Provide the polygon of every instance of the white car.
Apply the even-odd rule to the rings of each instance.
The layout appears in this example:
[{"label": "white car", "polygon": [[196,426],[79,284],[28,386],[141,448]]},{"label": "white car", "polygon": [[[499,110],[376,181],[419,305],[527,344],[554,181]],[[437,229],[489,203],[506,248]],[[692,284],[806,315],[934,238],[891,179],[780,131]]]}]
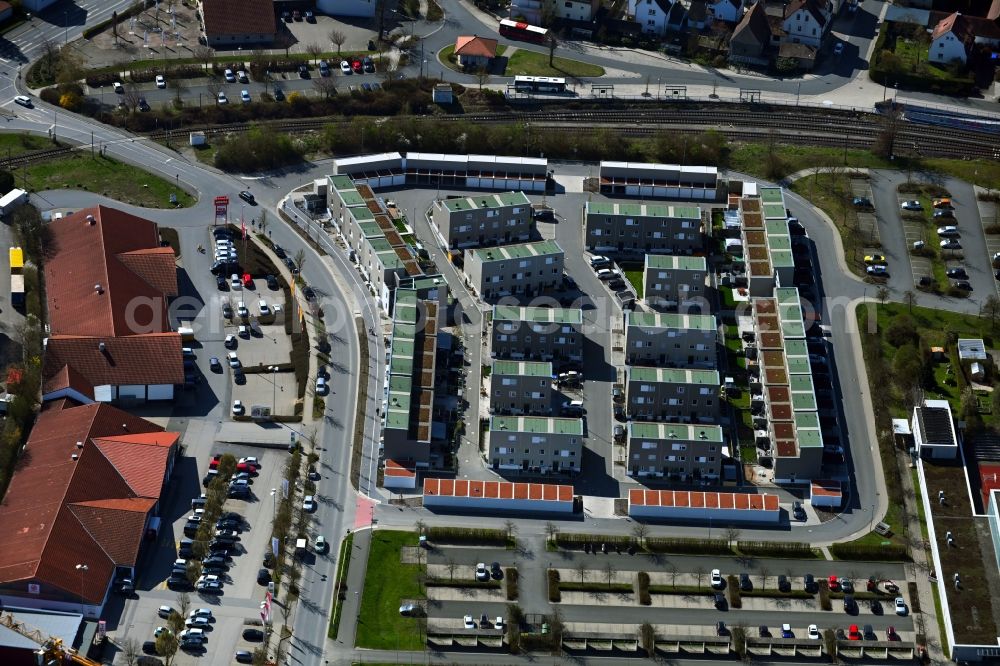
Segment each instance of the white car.
[{"label": "white car", "polygon": [[14,98],[14,102],[24,107],[31,108],[33,105],[31,98],[25,95],[19,95]]},{"label": "white car", "polygon": [[238,81],[242,83],[249,83],[249,78],[247,72],[243,70],[239,70],[236,74]]},{"label": "white car", "polygon": [[315,552],[322,554],[326,552],[328,548],[328,543],[323,535],[317,537],[314,546]]},{"label": "white car", "polygon": [[239,416],[245,414],[245,408],[241,401],[237,399],[233,401],[232,408],[232,414],[235,416]]},{"label": "white car", "polygon": [[329,392],[329,387],[324,377],[317,377],[315,389],[315,392],[317,395],[324,396]]},{"label": "white car", "polygon": [[963,248],[959,240],[954,238],[949,238],[940,241],[940,248],[948,250],[959,250]]},{"label": "white car", "polygon": [[259,310],[261,316],[269,316],[270,312],[269,306],[265,300],[261,299],[258,304]]},{"label": "white car", "polygon": [[951,236],[959,236],[960,234],[958,227],[954,225],[946,225],[948,226],[937,227],[937,234],[942,237]]},{"label": "white car", "polygon": [[158,616],[165,619],[170,617],[170,616],[174,611],[171,607],[167,605],[163,605],[158,608]]},{"label": "white car", "polygon": [[117,81],[112,84],[114,92],[120,94],[124,92],[124,88],[122,83]]},{"label": "white car", "polygon": [[219,576],[214,574],[208,574],[198,577],[197,583],[215,582],[219,582]]},{"label": "white car", "polygon": [[315,511],[316,507],[314,496],[310,495],[304,497],[303,504],[303,510],[307,512],[311,512]]},{"label": "white car", "polygon": [[236,77],[232,70],[227,68],[224,72],[224,77],[226,82],[236,82]]},{"label": "white car", "polygon": [[201,616],[206,617],[210,619],[213,618],[213,614],[210,608],[199,608],[190,611],[187,617],[196,617]]},{"label": "white car", "polygon": [[464,627],[467,629],[476,629],[476,623],[471,615],[464,615]]},{"label": "white car", "polygon": [[904,616],[908,614],[908,608],[903,597],[896,597],[894,603],[896,615]]},{"label": "white car", "polygon": [[230,352],[227,354],[227,358],[229,366],[234,369],[239,368],[241,364],[236,352]]},{"label": "white car", "polygon": [[235,349],[238,343],[236,336],[232,334],[227,334],[224,342],[224,346],[228,349]]},{"label": "white car", "polygon": [[166,83],[164,75],[157,75],[155,78],[156,87],[162,89],[166,88]]},{"label": "white car", "polygon": [[185,626],[189,628],[200,627],[202,628],[210,625],[211,622],[210,619],[202,616],[197,616],[189,618],[185,621]]},{"label": "white car", "polygon": [[596,268],[609,265],[611,261],[607,256],[596,255],[590,258],[590,264],[592,268]]},{"label": "white car", "polygon": [[221,90],[218,94],[218,104],[228,104],[228,99],[225,92]]},{"label": "white car", "polygon": [[154,638],[158,638],[160,635],[167,634],[171,633],[169,628],[162,626],[158,626],[154,631]]},{"label": "white car", "polygon": [[183,631],[177,636],[182,642],[186,639],[195,640],[200,640],[204,642],[206,638],[203,628],[190,628]]},{"label": "white car", "polygon": [[600,269],[596,271],[596,276],[601,280],[609,280],[615,277],[616,275],[615,271],[606,268],[604,269]]},{"label": "white car", "polygon": [[245,319],[249,317],[249,311],[245,303],[241,301],[238,305],[237,310],[239,317]]},{"label": "white car", "polygon": [[343,74],[348,75],[352,73],[351,67],[349,61],[343,60],[340,64],[340,68]]},{"label": "white car", "polygon": [[808,639],[819,640],[821,637],[817,624],[812,624],[807,627]]},{"label": "white car", "polygon": [[242,90],[240,95],[241,97],[241,101],[244,103],[250,103],[251,101],[251,97],[249,91],[245,89],[243,90]]},{"label": "white car", "polygon": [[723,579],[721,573],[719,569],[713,569],[711,572],[711,583],[712,587],[718,589],[722,588],[724,584]]},{"label": "white car", "polygon": [[888,274],[887,266],[879,264],[874,265],[866,266],[866,273],[870,275],[874,275],[883,276]]},{"label": "white car", "polygon": [[498,616],[495,618],[494,627],[495,629],[502,630],[504,627],[504,620],[502,616]]},{"label": "white car", "polygon": [[476,566],[476,579],[479,581],[487,581],[490,579],[490,575],[485,563],[478,563]]}]

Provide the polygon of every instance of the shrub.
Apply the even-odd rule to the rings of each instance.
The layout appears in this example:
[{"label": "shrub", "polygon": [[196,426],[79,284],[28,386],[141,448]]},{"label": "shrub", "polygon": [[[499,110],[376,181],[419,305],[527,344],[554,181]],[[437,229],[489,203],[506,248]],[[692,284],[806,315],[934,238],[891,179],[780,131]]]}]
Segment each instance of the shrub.
[{"label": "shrub", "polygon": [[636,542],[634,538],[630,536],[620,535],[605,535],[574,533],[567,533],[559,532],[555,537],[555,542],[558,547],[569,549],[583,549],[586,543],[599,547],[603,543],[613,546],[627,547],[636,546]]},{"label": "shrub", "polygon": [[59,106],[70,111],[75,111],[79,109],[82,103],[82,97],[74,92],[67,92],[59,96]]},{"label": "shrub", "polygon": [[224,141],[217,151],[215,158],[215,165],[223,170],[236,171],[255,171],[275,169],[299,162],[302,157],[302,151],[294,144],[289,136],[266,128],[254,127],[244,134],[232,136]]},{"label": "shrub", "polygon": [[560,578],[558,570],[554,569],[548,569],[547,575],[548,577],[548,600],[553,603],[561,601],[560,582]]},{"label": "shrub", "polygon": [[120,78],[120,73],[116,72],[100,72],[96,73],[88,74],[85,80],[88,86],[92,88],[107,86],[109,86]]},{"label": "shrub", "polygon": [[839,559],[861,561],[909,561],[910,559],[905,546],[896,544],[882,545],[846,544],[834,544],[830,546],[831,553]]},{"label": "shrub", "polygon": [[645,539],[645,548],[651,552],[683,554],[730,555],[734,554],[731,546],[725,540],[717,539],[676,538],[668,537],[649,537]]},{"label": "shrub", "polygon": [[798,542],[741,541],[736,544],[741,554],[748,555],[770,557],[801,558],[813,558],[814,554],[809,544]]},{"label": "shrub", "polygon": [[475,528],[449,527],[432,526],[427,529],[428,540],[433,543],[454,543],[458,544],[473,543],[484,545],[506,546],[508,541],[507,533],[501,529]]},{"label": "shrub", "polygon": [[505,569],[506,591],[506,599],[509,601],[513,601],[518,599],[519,593],[518,584],[519,574],[516,568],[511,567]]},{"label": "shrub", "polygon": [[741,592],[737,575],[731,574],[727,576],[727,595],[729,604],[731,608],[738,609],[742,608]]},{"label": "shrub", "polygon": [[830,596],[829,584],[827,580],[820,580],[818,583],[818,593],[821,609],[825,611],[832,611],[832,604]]},{"label": "shrub", "polygon": [[650,578],[648,572],[640,571],[637,575],[637,594],[641,605],[651,605],[650,584]]},{"label": "shrub", "polygon": [[59,105],[60,101],[60,95],[57,89],[53,87],[49,87],[42,90],[39,94],[40,99],[50,104]]}]

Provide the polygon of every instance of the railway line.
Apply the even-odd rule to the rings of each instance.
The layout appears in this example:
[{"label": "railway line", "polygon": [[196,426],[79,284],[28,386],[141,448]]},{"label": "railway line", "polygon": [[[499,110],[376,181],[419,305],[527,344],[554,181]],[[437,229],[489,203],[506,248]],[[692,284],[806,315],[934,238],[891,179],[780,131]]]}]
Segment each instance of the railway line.
[{"label": "railway line", "polygon": [[[608,130],[632,137],[649,137],[665,130],[694,131],[718,130],[731,141],[752,141],[773,140],[778,143],[793,143],[861,149],[871,149],[888,122],[876,112],[816,109],[808,107],[721,104],[678,103],[652,109],[626,109],[505,111],[500,113],[435,116],[423,116],[420,120],[483,124],[522,124],[533,129],[557,132]],[[898,120],[895,141],[897,152],[932,157],[996,159],[995,136],[973,129],[923,124]],[[257,125],[263,125],[279,132],[298,133],[320,130],[329,125],[350,126],[351,119],[340,117],[326,117],[226,124],[149,132],[144,135],[152,141],[161,141],[189,132],[202,131],[210,136],[244,132]],[[12,168],[69,154],[74,148],[63,147],[26,153],[7,159],[0,159],[0,168]]]}]

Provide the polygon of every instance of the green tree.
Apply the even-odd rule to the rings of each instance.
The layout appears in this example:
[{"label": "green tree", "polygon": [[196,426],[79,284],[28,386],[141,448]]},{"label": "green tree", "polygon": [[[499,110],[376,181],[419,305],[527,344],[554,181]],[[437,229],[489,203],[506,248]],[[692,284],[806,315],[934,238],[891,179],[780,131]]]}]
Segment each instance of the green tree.
[{"label": "green tree", "polygon": [[[990,321],[991,330],[995,330],[998,318],[1000,318],[1000,298],[995,294],[990,294],[985,301],[981,309],[981,315]],[[1000,205],[996,208],[1000,209]]]},{"label": "green tree", "polygon": [[919,343],[919,334],[915,322],[909,315],[901,314],[893,318],[888,327],[885,333],[886,341],[896,348],[910,344],[915,345]]},{"label": "green tree", "polygon": [[178,640],[173,632],[163,632],[155,641],[157,655],[163,658],[165,666],[171,666],[178,650]]},{"label": "green tree", "polygon": [[48,227],[44,225],[37,209],[31,205],[19,207],[14,213],[12,220],[15,236],[19,244],[33,263],[40,264],[43,251],[51,237]]},{"label": "green tree", "polygon": [[898,386],[904,393],[908,393],[916,389],[921,385],[924,373],[923,356],[913,344],[906,344],[897,350],[893,359],[893,372]]}]

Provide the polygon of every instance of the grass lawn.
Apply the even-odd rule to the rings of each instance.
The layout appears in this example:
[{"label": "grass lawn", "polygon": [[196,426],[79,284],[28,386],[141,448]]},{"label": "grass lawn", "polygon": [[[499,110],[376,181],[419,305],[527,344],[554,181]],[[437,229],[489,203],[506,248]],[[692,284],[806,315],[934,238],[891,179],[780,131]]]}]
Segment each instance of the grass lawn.
[{"label": "grass lawn", "polygon": [[954,78],[946,69],[928,62],[929,52],[929,46],[918,44],[917,42],[900,37],[896,39],[894,54],[902,61],[903,69],[909,71],[919,71],[923,75],[929,78],[948,80]]},{"label": "grass lawn", "polygon": [[621,269],[626,279],[631,285],[636,294],[637,299],[643,299],[643,278],[644,268],[642,264],[620,264]]},{"label": "grass lawn", "polygon": [[26,166],[28,188],[34,192],[52,189],[72,189],[83,190],[103,195],[122,202],[149,208],[175,208],[169,201],[170,194],[176,194],[179,207],[189,207],[195,203],[194,197],[167,181],[125,164],[106,157],[91,157],[89,153],[76,153],[70,156]]},{"label": "grass lawn", "polygon": [[23,153],[47,149],[55,147],[51,140],[26,133],[20,133],[6,132],[0,134],[0,157],[9,157],[19,155]]},{"label": "grass lawn", "polygon": [[356,638],[357,647],[375,649],[423,650],[424,646],[415,618],[400,616],[398,610],[402,599],[424,598],[417,578],[422,567],[412,564],[404,564],[399,561],[402,546],[417,546],[417,535],[413,532],[375,530],[372,537],[358,622]]},{"label": "grass lawn", "polygon": [[553,66],[549,66],[549,54],[519,49],[509,58],[505,72],[506,76],[526,75],[533,76],[574,77],[598,77],[605,75],[605,70],[599,66],[559,57],[554,58]]},{"label": "grass lawn", "polygon": [[857,210],[851,205],[850,196],[851,192],[850,179],[845,173],[821,174],[817,177],[809,177],[797,180],[792,184],[791,189],[825,212],[834,223],[840,235],[844,248],[845,259],[848,265],[855,274],[864,277],[864,260],[865,248],[870,245],[873,239],[857,232],[858,225]]},{"label": "grass lawn", "polygon": [[339,632],[339,626],[341,619],[341,613],[346,590],[341,590],[343,582],[346,578],[349,571],[350,559],[350,553],[352,552],[354,533],[346,535],[348,536],[342,541],[338,557],[337,575],[334,594],[335,594],[334,610],[331,616],[328,631],[328,637],[335,640]]}]

